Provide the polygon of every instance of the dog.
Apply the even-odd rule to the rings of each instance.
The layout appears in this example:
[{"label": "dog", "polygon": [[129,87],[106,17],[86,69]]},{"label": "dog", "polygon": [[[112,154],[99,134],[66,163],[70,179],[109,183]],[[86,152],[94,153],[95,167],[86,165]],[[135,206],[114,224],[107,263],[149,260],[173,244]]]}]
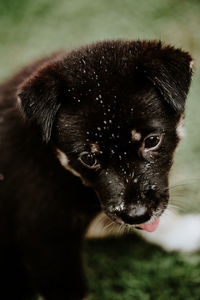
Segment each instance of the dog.
[{"label": "dog", "polygon": [[1,85],[0,92],[0,209],[1,294],[3,299],[24,300],[39,294],[47,300],[81,300],[87,295],[87,286],[82,265],[81,251],[83,240],[92,221],[102,212],[113,222],[123,227],[131,227],[152,232],[159,226],[159,218],[167,206],[169,198],[168,176],[173,160],[174,151],[181,137],[181,128],[184,116],[185,101],[190,85],[192,74],[192,58],[187,52],[164,45],[159,41],[129,41],[118,40],[98,42],[67,52],[62,52],[38,61],[25,68],[19,73]]}]

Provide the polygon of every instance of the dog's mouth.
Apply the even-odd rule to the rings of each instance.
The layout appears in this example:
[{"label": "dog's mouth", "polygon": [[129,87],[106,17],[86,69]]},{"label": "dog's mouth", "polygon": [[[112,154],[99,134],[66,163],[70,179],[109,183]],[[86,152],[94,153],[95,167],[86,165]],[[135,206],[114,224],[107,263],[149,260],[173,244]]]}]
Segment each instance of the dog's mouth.
[{"label": "dog's mouth", "polygon": [[144,208],[146,207],[141,207],[143,208],[142,210],[140,206],[138,210],[137,211],[137,207],[135,205],[135,209],[129,210],[125,209],[125,210],[117,208],[119,209],[116,212],[116,206],[114,212],[109,211],[104,209],[104,211],[111,220],[118,224],[122,227],[135,228],[140,230],[144,230],[148,232],[153,232],[158,228],[160,220],[160,216],[161,216],[166,207],[158,208],[155,210],[151,211],[151,212]]},{"label": "dog's mouth", "polygon": [[136,225],[135,227],[138,229],[144,230],[148,232],[153,232],[157,229],[159,224],[160,219],[159,217],[153,220],[150,220],[150,221],[143,224]]}]

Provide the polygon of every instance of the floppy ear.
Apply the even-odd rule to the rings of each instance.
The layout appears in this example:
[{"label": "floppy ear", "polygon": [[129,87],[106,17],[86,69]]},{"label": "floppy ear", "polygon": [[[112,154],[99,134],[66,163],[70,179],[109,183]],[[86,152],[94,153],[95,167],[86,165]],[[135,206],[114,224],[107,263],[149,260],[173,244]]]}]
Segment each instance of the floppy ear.
[{"label": "floppy ear", "polygon": [[143,67],[144,72],[148,78],[159,91],[163,97],[172,107],[176,112],[180,113],[184,112],[186,98],[189,88],[191,82],[193,62],[189,54],[178,49],[174,49],[173,47],[166,47],[158,49],[156,54],[147,61],[144,62]]},{"label": "floppy ear", "polygon": [[42,130],[42,134],[43,140],[47,142],[50,140],[53,123],[55,119],[56,114],[61,104],[61,100],[63,96],[63,92],[64,90],[63,86],[63,82],[60,75],[58,63],[53,62],[47,65],[34,74],[23,83],[20,88],[18,93],[19,101],[23,113],[25,118],[38,124]]}]

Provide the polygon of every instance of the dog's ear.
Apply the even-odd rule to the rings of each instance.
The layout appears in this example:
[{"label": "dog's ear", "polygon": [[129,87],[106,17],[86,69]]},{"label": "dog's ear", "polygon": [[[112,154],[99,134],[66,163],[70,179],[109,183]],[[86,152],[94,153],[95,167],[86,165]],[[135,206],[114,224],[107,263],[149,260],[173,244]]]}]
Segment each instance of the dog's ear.
[{"label": "dog's ear", "polygon": [[61,74],[59,71],[59,67],[58,63],[54,62],[46,65],[43,67],[24,82],[21,86],[18,93],[19,100],[19,104],[23,113],[25,118],[38,124],[42,131],[42,136],[44,141],[49,142],[51,135],[52,128],[55,117],[58,110],[61,104],[61,100],[64,96],[63,93],[65,89],[63,87],[63,82],[61,78]]},{"label": "dog's ear", "polygon": [[191,82],[193,63],[192,59],[189,54],[178,49],[174,49],[173,47],[162,47],[160,43],[160,49],[158,45],[155,55],[147,55],[147,59],[143,63],[143,71],[147,77],[159,91],[163,97],[171,106],[176,112],[180,113],[184,112],[186,98],[189,88]]}]

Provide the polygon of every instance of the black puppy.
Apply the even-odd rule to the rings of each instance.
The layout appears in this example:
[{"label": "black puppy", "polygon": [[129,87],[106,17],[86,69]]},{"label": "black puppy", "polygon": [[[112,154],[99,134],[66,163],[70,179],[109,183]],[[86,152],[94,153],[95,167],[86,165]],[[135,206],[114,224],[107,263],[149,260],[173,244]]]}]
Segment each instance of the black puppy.
[{"label": "black puppy", "polygon": [[47,300],[82,299],[86,292],[85,282],[81,260],[81,246],[83,237],[92,219],[102,210],[115,222],[125,226],[127,224],[151,231],[155,230],[159,221],[159,217],[167,206],[169,196],[168,189],[168,175],[173,159],[173,154],[179,140],[179,128],[192,75],[190,54],[169,46],[163,46],[160,42],[124,41],[99,42],[68,53],[62,53],[35,63],[24,70],[1,86],[0,95],[0,247],[1,299],[28,299],[37,293],[43,295]]}]

